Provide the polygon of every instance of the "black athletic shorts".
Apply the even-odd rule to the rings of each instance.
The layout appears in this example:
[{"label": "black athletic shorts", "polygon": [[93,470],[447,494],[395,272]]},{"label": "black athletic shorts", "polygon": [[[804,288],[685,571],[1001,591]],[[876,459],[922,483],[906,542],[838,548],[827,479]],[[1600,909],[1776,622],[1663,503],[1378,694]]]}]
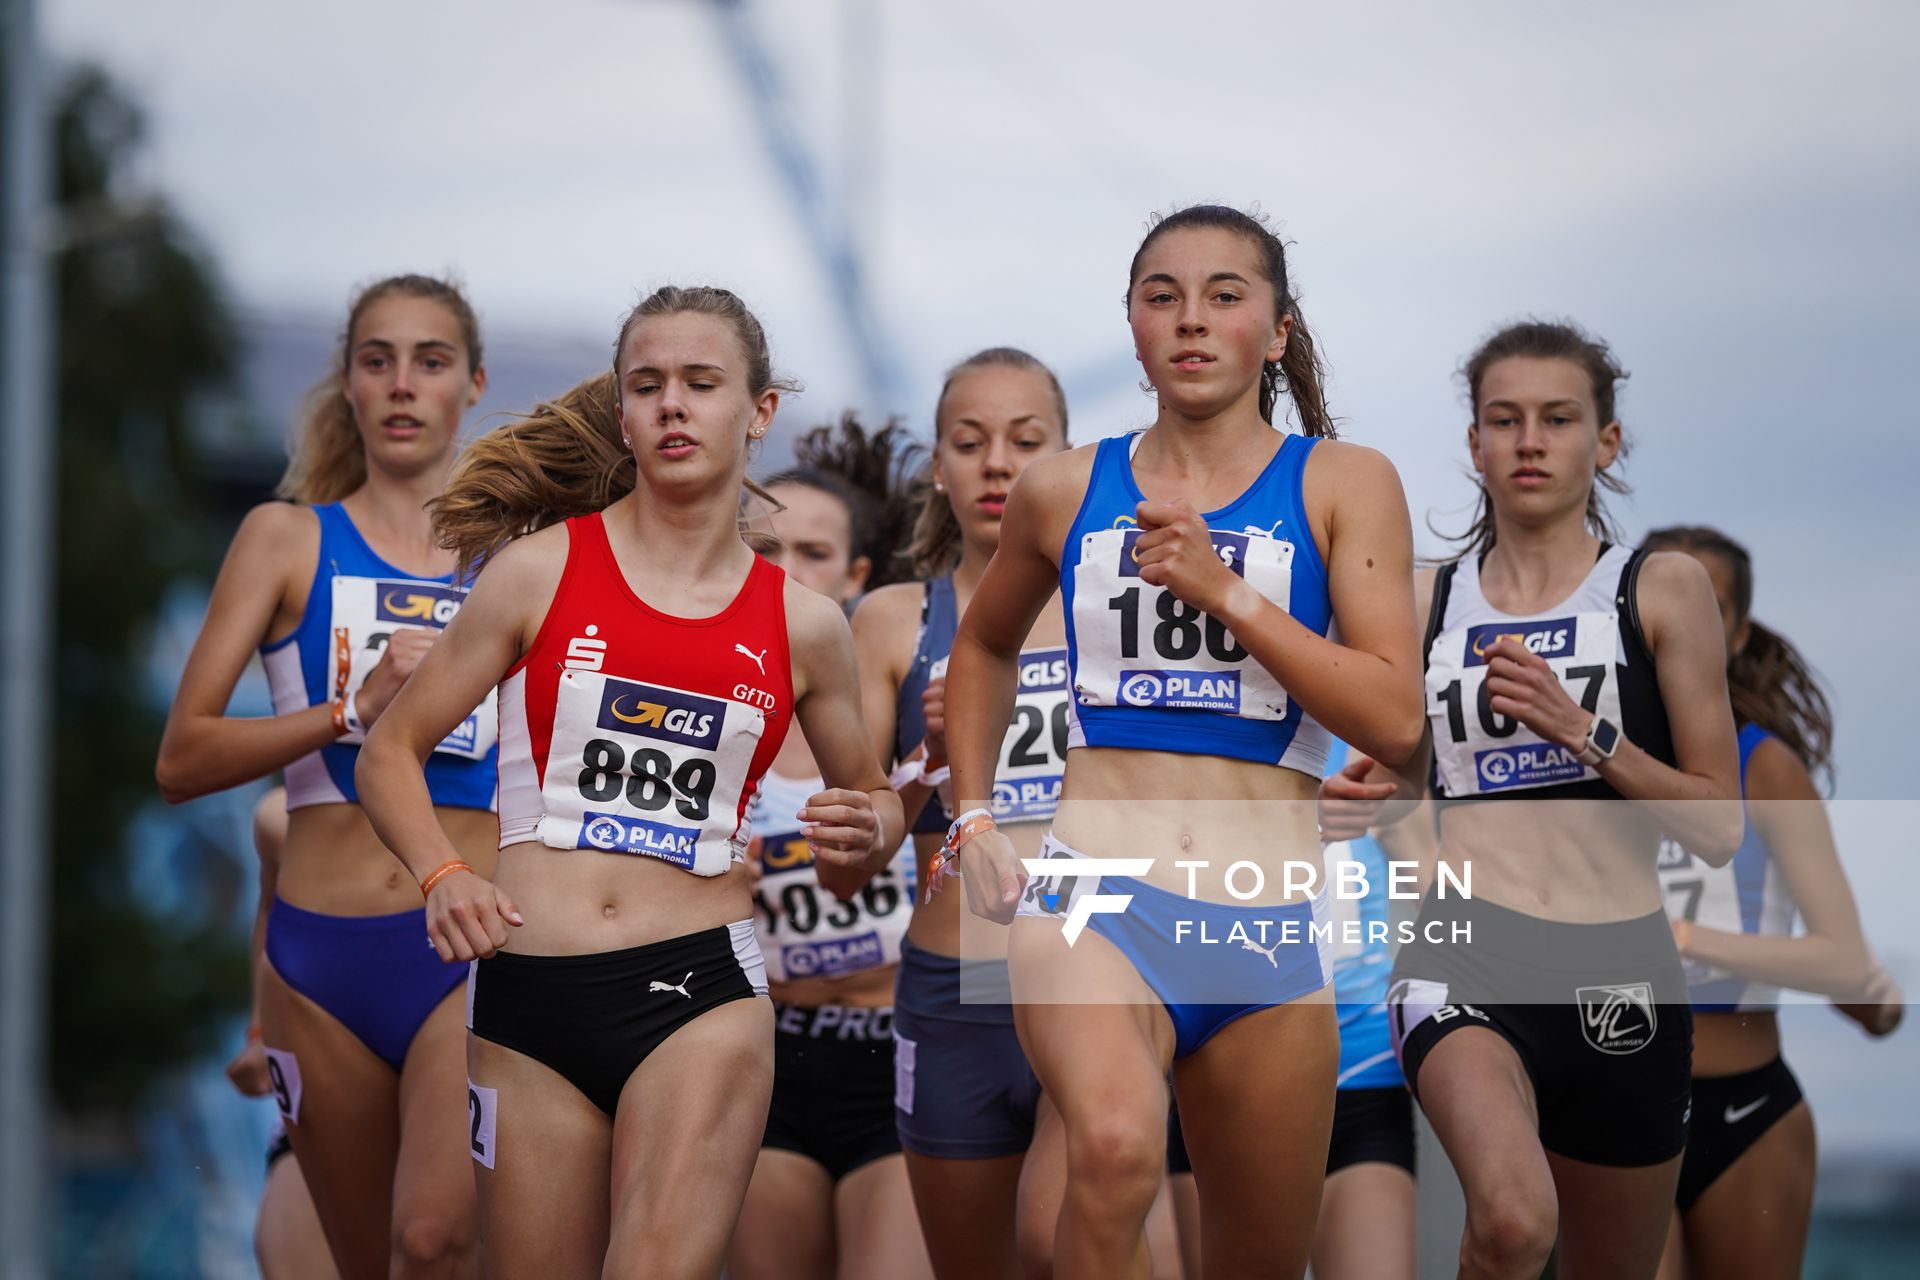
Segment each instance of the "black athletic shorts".
[{"label": "black athletic shorts", "polygon": [[1693,1111],[1687,1148],[1682,1164],[1676,1202],[1683,1212],[1690,1209],[1698,1199],[1725,1171],[1775,1124],[1804,1099],[1796,1077],[1779,1056],[1758,1069],[1730,1076],[1695,1078],[1692,1084]]},{"label": "black athletic shorts", "polygon": [[[1392,1164],[1414,1174],[1416,1148],[1411,1096],[1402,1085],[1338,1090],[1325,1174],[1329,1176],[1348,1166],[1369,1162]],[[1176,1106],[1170,1109],[1166,1167],[1171,1174],[1192,1173]]]},{"label": "black athletic shorts", "polygon": [[792,1151],[819,1163],[835,1181],[870,1162],[901,1151],[895,1116],[895,1057],[892,1008],[864,1008],[834,1005],[815,1007],[776,1006],[775,1071],[772,1102],[762,1147]]},{"label": "black athletic shorts", "polygon": [[611,1118],[626,1082],[636,1068],[676,1030],[722,1004],[766,994],[765,968],[750,920],[619,951],[584,955],[529,955],[503,953],[475,962],[469,980],[468,1026],[473,1035],[521,1053],[553,1069]]},{"label": "black athletic shorts", "polygon": [[1390,1032],[1409,1087],[1418,1098],[1421,1064],[1442,1038],[1470,1026],[1492,1031],[1513,1046],[1536,1091],[1542,1146],[1564,1157],[1617,1167],[1639,1167],[1671,1160],[1687,1146],[1692,1017],[1685,980],[1664,911],[1605,924],[1566,924],[1538,919],[1483,901],[1428,895],[1413,938],[1399,950],[1388,1000]]}]

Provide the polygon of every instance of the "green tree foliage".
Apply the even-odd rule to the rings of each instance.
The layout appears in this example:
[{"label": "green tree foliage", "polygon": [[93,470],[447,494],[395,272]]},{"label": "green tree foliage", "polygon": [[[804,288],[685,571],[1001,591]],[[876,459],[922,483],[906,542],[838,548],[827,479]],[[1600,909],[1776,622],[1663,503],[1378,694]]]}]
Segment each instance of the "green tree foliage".
[{"label": "green tree foliage", "polygon": [[129,1105],[154,1074],[208,1047],[216,1016],[238,1007],[246,990],[245,957],[223,919],[187,925],[146,909],[129,881],[126,834],[134,813],[154,800],[153,767],[163,712],[151,703],[145,647],[169,584],[183,576],[210,577],[218,555],[198,491],[193,422],[196,407],[235,381],[236,330],[206,257],[163,204],[131,194],[129,178],[143,142],[142,113],[101,72],[83,69],[68,77],[58,93],[55,129],[56,193],[64,233],[55,262],[57,301],[57,617],[54,721],[52,1076],[58,1097],[69,1108]]}]

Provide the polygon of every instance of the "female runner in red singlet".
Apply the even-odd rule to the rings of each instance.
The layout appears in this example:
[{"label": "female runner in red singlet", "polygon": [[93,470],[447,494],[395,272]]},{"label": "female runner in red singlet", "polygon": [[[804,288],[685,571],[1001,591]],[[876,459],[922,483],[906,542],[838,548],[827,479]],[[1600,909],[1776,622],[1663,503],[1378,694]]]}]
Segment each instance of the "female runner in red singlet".
[{"label": "female runner in red singlet", "polygon": [[[369,740],[357,775],[377,830],[423,884],[432,946],[447,960],[477,960],[469,986],[469,1109],[485,1261],[493,1275],[708,1277],[718,1272],[764,1133],[772,1071],[772,1010],[752,922],[744,808],[797,716],[826,784],[800,813],[824,886],[855,884],[890,858],[902,834],[901,810],[863,734],[851,634],[839,608],[754,554],[741,539],[737,512],[751,444],[769,429],[780,397],[762,328],[738,298],[719,288],[668,288],[652,293],[623,322],[612,374],[475,443],[435,517],[441,537],[466,564],[488,561],[467,604]],[[464,866],[431,819],[419,764],[480,690],[502,685],[501,854],[494,882]]]}]

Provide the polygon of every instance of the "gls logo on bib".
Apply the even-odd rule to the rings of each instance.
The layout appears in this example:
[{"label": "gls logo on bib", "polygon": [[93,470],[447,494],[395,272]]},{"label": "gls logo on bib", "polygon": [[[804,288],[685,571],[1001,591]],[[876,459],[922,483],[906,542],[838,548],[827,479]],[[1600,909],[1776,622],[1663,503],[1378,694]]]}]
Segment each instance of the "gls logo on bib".
[{"label": "gls logo on bib", "polygon": [[1032,693],[1065,689],[1068,676],[1068,665],[1064,650],[1052,650],[1047,657],[1021,662],[1018,673],[1018,691]]},{"label": "gls logo on bib", "polygon": [[[1244,578],[1249,535],[1209,529],[1209,535],[1217,556],[1226,567],[1238,576]],[[1122,580],[1140,577],[1140,567],[1134,558],[1135,545],[1144,532],[1133,527],[1123,535],[1118,562],[1118,575]]]},{"label": "gls logo on bib", "polygon": [[1573,656],[1578,621],[1574,616],[1523,623],[1499,622],[1474,626],[1468,630],[1462,664],[1466,667],[1486,665],[1486,651],[1501,639],[1513,639],[1522,644],[1530,653],[1547,660]]},{"label": "gls logo on bib", "polygon": [[375,584],[375,616],[377,621],[395,624],[444,628],[464,603],[465,592],[457,588],[436,586],[409,581],[377,580]]},{"label": "gls logo on bib", "polygon": [[710,751],[717,747],[726,707],[718,700],[610,677],[605,682],[597,725],[611,732],[650,737]]}]

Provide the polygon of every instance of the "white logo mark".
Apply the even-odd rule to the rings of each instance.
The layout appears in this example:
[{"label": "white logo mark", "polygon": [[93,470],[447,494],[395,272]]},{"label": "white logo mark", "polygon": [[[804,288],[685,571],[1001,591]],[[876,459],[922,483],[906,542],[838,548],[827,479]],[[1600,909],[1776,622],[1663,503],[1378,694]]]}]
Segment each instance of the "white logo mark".
[{"label": "white logo mark", "polygon": [[756,663],[756,667],[760,669],[763,678],[765,677],[764,656],[768,650],[764,649],[757,654],[743,645],[736,642],[734,648],[736,652],[748,657]]},{"label": "white logo mark", "polygon": [[659,992],[676,991],[691,1000],[690,993],[686,990],[685,985],[692,975],[692,971],[689,971],[680,984],[669,984],[663,981],[657,980],[650,982],[649,993]]},{"label": "white logo mark", "polygon": [[563,665],[566,669],[589,671],[602,670],[608,645],[606,641],[594,638],[598,632],[597,625],[589,624],[585,629],[585,635],[572,638],[568,643],[567,657]]},{"label": "white logo mark", "polygon": [[1282,940],[1278,939],[1269,947],[1261,947],[1250,939],[1243,939],[1243,949],[1259,953],[1269,960],[1270,964],[1277,969],[1277,961],[1275,953]]},{"label": "white logo mark", "polygon": [[1631,1054],[1651,1043],[1657,1027],[1657,1013],[1650,983],[1626,983],[1576,988],[1576,1000],[1581,1009],[1583,1034],[1593,1048],[1608,1054]]},{"label": "white logo mark", "polygon": [[1273,953],[1281,949],[1281,938],[1273,938],[1273,946],[1261,946],[1260,942],[1255,942],[1250,938],[1240,938],[1240,948],[1249,952],[1258,952],[1267,958],[1267,962],[1278,970],[1282,962],[1273,958]]},{"label": "white logo mark", "polygon": [[1743,1107],[1737,1109],[1729,1105],[1724,1112],[1724,1122],[1729,1125],[1735,1124],[1752,1114],[1769,1100],[1770,1095],[1763,1095],[1761,1098]]},{"label": "white logo mark", "polygon": [[[1055,876],[1094,877],[1110,875],[1135,877],[1147,874],[1153,866],[1153,859],[1074,858],[1070,862],[1071,870],[1061,867],[1062,859],[1026,858],[1021,861],[1030,875],[1037,877]],[[1071,903],[1062,929],[1071,948],[1095,913],[1123,913],[1131,900],[1132,894],[1076,894]]]}]

